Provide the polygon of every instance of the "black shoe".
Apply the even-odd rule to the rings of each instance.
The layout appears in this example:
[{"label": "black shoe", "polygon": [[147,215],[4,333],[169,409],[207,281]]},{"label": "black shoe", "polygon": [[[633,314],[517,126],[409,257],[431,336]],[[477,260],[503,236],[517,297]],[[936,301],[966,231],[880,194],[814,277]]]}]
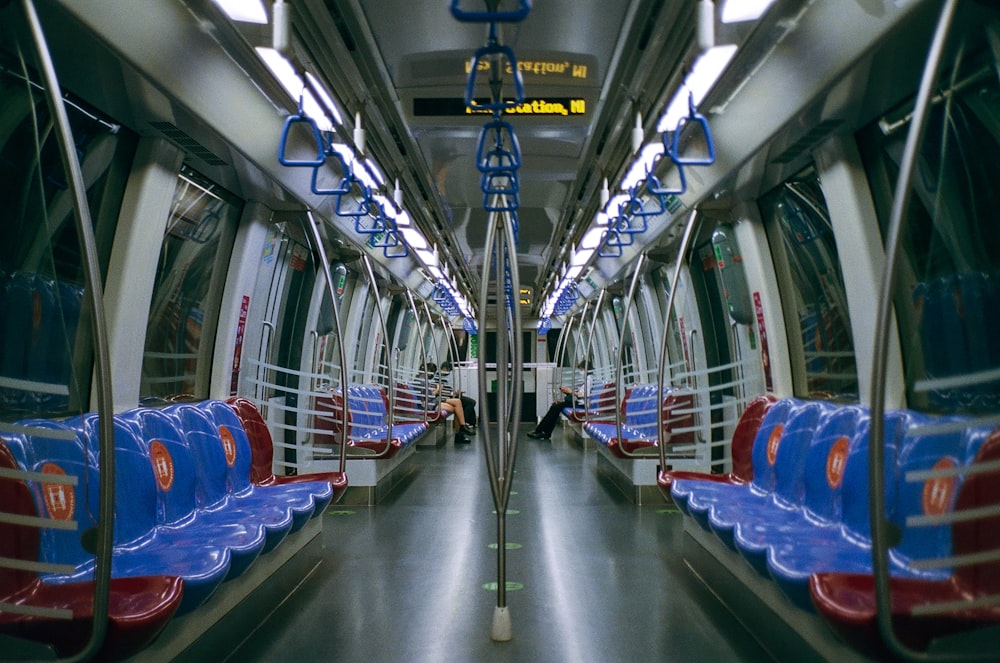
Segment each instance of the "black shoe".
[{"label": "black shoe", "polygon": [[455,435],[454,440],[454,444],[467,444],[471,442],[471,440],[460,432]]},{"label": "black shoe", "polygon": [[533,430],[535,431],[528,432],[527,436],[534,439],[550,439],[551,434],[544,433],[537,430]]},{"label": "black shoe", "polygon": [[467,424],[460,427],[460,432],[464,433],[468,435],[475,435],[475,428]]}]

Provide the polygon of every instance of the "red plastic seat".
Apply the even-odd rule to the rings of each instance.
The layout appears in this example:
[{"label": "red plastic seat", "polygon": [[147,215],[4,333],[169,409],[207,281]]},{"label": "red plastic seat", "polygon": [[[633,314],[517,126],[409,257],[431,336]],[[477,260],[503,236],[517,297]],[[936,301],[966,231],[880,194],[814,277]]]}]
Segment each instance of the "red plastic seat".
[{"label": "red plastic seat", "polygon": [[280,477],[273,474],[273,442],[269,431],[255,404],[247,398],[234,397],[227,400],[238,416],[249,439],[252,453],[251,482],[259,486],[290,484],[312,481],[328,481],[334,489],[333,502],[337,502],[348,489],[348,479],[345,472],[323,472]]},{"label": "red plastic seat", "polygon": [[[910,647],[924,650],[932,639],[976,627],[1000,625],[1000,604],[985,602],[977,606],[972,605],[941,614],[915,615],[913,610],[922,605],[954,602],[963,603],[1000,595],[1000,562],[995,557],[1000,548],[1000,514],[952,524],[952,545],[955,558],[980,554],[992,560],[958,566],[950,579],[935,581],[890,577],[892,622],[900,639]],[[879,651],[881,646],[877,617],[874,578],[868,574],[817,573],[810,576],[810,594],[818,611],[844,639],[863,649]],[[968,475],[960,488],[954,512],[993,509],[994,515],[1000,504],[1000,470],[995,469]],[[977,453],[974,463],[981,464],[1000,461],[1000,429],[990,434]]]},{"label": "red plastic seat", "polygon": [[657,484],[662,494],[669,500],[672,483],[678,479],[691,479],[732,484],[745,484],[753,481],[752,449],[756,434],[765,415],[776,399],[771,395],[756,397],[748,404],[735,428],[731,444],[732,471],[727,474],[712,474],[699,472],[661,469],[657,478]]},{"label": "red plastic seat", "polygon": [[[19,614],[9,611],[0,611],[0,633],[51,645],[59,656],[68,656],[80,651],[87,641],[92,627],[94,582],[80,582],[50,585],[43,582],[32,572],[0,567],[0,602],[28,608],[68,611],[67,618]],[[110,589],[108,629],[103,647],[97,656],[99,660],[120,659],[136,654],[152,642],[178,610],[183,594],[183,580],[174,576],[144,576],[112,579]],[[40,532],[37,528],[0,522],[0,557],[34,562],[39,559]],[[38,514],[29,488],[23,481],[0,477],[0,503],[8,514],[37,518]],[[0,467],[10,470],[21,470],[6,445],[0,440]]]}]

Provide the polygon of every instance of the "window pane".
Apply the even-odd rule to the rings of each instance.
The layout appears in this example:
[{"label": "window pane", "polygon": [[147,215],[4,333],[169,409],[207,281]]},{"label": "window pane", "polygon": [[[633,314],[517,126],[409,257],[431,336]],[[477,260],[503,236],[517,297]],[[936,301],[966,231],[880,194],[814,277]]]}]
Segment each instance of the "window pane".
[{"label": "window pane", "polygon": [[185,166],[179,175],[166,232],[163,240],[151,305],[143,363],[141,393],[142,398],[186,395],[203,398],[208,396],[208,374],[214,342],[219,301],[241,203],[231,195]]},{"label": "window pane", "polygon": [[[85,306],[84,273],[71,193],[42,87],[23,78],[25,69],[0,57],[0,198],[4,203],[0,208],[0,309],[4,315],[0,328],[0,419],[11,420],[35,414],[57,415],[83,411],[89,407],[92,359],[91,328]],[[114,134],[109,123],[69,94],[68,116],[83,174],[102,274],[106,273],[111,244],[123,193],[125,177],[135,151],[135,135],[123,129]]]},{"label": "window pane", "polygon": [[[995,410],[1000,403],[1000,326],[1000,239],[996,215],[1000,205],[1000,103],[996,58],[982,32],[970,32],[958,58],[943,66],[938,88],[956,91],[931,107],[902,235],[894,302],[905,366],[909,406],[939,412]],[[912,101],[891,116],[885,126],[898,125],[886,135],[875,123],[858,136],[884,236],[888,221],[903,148],[909,124],[890,121],[912,111]]]},{"label": "window pane", "polygon": [[804,382],[799,374],[794,377],[796,395],[801,397],[856,398],[858,393],[857,372],[845,291],[828,210],[817,175],[811,170],[786,182],[760,200],[761,211],[764,218],[773,222],[768,226],[778,229],[778,237],[769,237],[776,262],[783,259],[787,270],[787,278],[778,279],[787,316],[790,306],[795,319],[787,322],[790,330],[799,329],[799,345],[790,338],[790,353],[800,353],[805,367]]}]

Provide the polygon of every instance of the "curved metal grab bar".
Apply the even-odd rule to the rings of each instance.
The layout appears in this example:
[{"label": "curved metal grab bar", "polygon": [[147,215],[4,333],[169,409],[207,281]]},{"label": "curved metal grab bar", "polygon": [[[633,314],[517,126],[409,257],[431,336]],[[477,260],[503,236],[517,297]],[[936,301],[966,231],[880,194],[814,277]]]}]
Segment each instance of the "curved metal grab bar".
[{"label": "curved metal grab bar", "polygon": [[308,237],[314,245],[327,286],[327,290],[331,303],[340,362],[341,384],[344,394],[341,407],[342,424],[340,434],[340,442],[339,473],[346,473],[348,430],[349,408],[347,395],[347,385],[349,380],[346,351],[340,319],[338,300],[335,283],[317,222],[311,210],[306,209],[306,215],[310,232]]},{"label": "curved metal grab bar", "polygon": [[[666,372],[666,364],[668,352],[668,341],[671,322],[673,318],[671,314],[674,309],[676,293],[678,288],[682,267],[691,243],[701,222],[700,215],[697,210],[692,210],[684,230],[677,254],[675,269],[671,279],[665,314],[665,320],[661,339],[657,377],[657,387],[661,394],[665,386]],[[660,466],[663,469],[667,468],[666,444],[659,444]],[[658,431],[663,431],[664,425],[662,407],[657,407],[657,421]]]},{"label": "curved metal grab bar", "polygon": [[31,34],[40,70],[45,82],[45,97],[54,121],[60,157],[67,172],[73,203],[73,211],[92,310],[91,321],[93,334],[95,385],[99,418],[99,460],[100,472],[97,537],[95,555],[93,612],[90,635],[81,651],[67,660],[82,661],[91,659],[103,645],[108,630],[112,553],[114,538],[114,502],[115,470],[113,400],[110,379],[111,374],[108,332],[104,312],[101,270],[85,184],[62,93],[40,21],[32,0],[23,0],[23,9]]},{"label": "curved metal grab bar", "polygon": [[[892,544],[892,526],[886,517],[886,503],[884,485],[885,384],[889,351],[888,346],[901,242],[907,219],[907,210],[913,190],[912,182],[917,171],[919,150],[925,131],[934,92],[934,83],[943,58],[947,38],[958,7],[958,0],[946,0],[942,6],[926,61],[916,99],[910,127],[903,150],[885,242],[886,260],[877,305],[872,369],[870,415],[869,471],[868,480],[872,487],[869,512],[872,540],[872,557],[878,627],[885,645],[895,655],[914,660],[955,660],[958,653],[943,647],[937,652],[922,652],[911,649],[895,633],[891,596],[888,549]],[[993,659],[997,651],[988,647],[977,652],[963,651],[964,658]]]},{"label": "curved metal grab bar", "polygon": [[[637,261],[621,315],[622,319],[621,331],[619,335],[615,385],[616,406],[615,410],[616,434],[619,441],[619,450],[624,456],[633,457],[641,455],[630,452],[621,444],[623,419],[622,394],[624,351],[626,344],[626,334],[630,331],[629,316],[637,287],[647,257],[643,252]],[[662,410],[662,396],[663,390],[660,386],[657,396],[657,409]],[[658,438],[662,427],[658,427]],[[662,446],[658,441],[658,446]]]}]

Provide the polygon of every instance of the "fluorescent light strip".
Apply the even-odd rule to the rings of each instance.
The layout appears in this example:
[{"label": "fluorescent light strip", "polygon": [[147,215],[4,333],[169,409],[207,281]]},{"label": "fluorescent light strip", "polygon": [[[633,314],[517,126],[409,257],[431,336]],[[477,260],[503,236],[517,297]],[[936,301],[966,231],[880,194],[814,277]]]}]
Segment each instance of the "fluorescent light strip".
[{"label": "fluorescent light strip", "polygon": [[733,23],[758,20],[774,1],[772,0],[726,0],[721,12],[721,21],[724,23]]},{"label": "fluorescent light strip", "polygon": [[661,132],[675,129],[680,119],[688,115],[689,111],[689,94],[693,99],[694,106],[698,106],[721,75],[737,51],[737,45],[726,45],[713,47],[698,57],[691,71],[667,107],[658,124],[657,131]]},{"label": "fluorescent light strip", "polygon": [[262,0],[214,0],[215,4],[233,21],[260,24],[267,24],[268,20],[266,11]]}]

